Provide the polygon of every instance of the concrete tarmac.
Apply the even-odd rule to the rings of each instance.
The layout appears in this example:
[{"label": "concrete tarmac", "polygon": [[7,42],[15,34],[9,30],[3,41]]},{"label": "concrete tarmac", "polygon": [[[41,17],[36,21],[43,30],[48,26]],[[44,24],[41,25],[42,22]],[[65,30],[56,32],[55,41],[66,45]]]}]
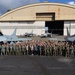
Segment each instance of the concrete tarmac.
[{"label": "concrete tarmac", "polygon": [[59,57],[52,57],[46,56],[48,57],[44,56],[0,56],[0,75],[75,75],[75,58],[71,58]]}]

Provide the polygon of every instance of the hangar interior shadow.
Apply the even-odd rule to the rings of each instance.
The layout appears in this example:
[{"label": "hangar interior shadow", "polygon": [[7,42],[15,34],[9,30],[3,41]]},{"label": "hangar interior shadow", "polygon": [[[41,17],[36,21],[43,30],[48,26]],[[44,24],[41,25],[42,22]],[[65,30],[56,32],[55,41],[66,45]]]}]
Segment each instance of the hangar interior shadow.
[{"label": "hangar interior shadow", "polygon": [[54,34],[63,35],[64,25],[64,21],[46,21],[45,23],[45,27],[48,27],[48,32],[51,33],[52,32]]}]

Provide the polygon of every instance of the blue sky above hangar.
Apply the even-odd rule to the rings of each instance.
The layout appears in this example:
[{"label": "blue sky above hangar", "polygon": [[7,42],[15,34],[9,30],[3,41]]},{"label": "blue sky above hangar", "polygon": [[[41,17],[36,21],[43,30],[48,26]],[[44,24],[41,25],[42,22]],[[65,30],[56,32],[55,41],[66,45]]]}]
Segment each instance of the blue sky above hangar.
[{"label": "blue sky above hangar", "polygon": [[[5,14],[3,13],[7,12],[7,10],[16,8],[22,6],[29,4],[38,3],[45,1],[43,0],[0,0],[0,15]],[[68,4],[75,5],[75,0],[46,0],[49,2],[56,2]]]},{"label": "blue sky above hangar", "polygon": [[[49,2],[54,2],[65,3],[70,3],[75,4],[75,0],[46,0]],[[43,2],[45,0],[40,0],[40,2]]]}]

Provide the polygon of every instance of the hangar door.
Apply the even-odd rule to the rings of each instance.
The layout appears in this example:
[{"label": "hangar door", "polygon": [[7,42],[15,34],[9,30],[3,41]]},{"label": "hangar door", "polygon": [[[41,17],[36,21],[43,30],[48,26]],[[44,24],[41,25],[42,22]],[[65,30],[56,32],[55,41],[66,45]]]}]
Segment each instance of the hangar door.
[{"label": "hangar door", "polygon": [[46,21],[45,23],[45,27],[48,27],[48,32],[50,33],[53,32],[51,33],[56,34],[63,35],[64,25],[64,21]]}]

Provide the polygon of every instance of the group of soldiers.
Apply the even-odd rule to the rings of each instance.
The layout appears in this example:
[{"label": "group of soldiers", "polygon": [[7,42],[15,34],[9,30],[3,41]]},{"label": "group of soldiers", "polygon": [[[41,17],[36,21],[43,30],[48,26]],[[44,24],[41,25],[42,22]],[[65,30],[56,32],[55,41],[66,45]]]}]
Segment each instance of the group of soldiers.
[{"label": "group of soldiers", "polygon": [[73,43],[67,42],[63,42],[59,41],[61,42],[57,41],[53,41],[47,40],[46,41],[42,40],[28,40],[30,41],[22,42],[16,42],[13,44],[6,43],[4,44],[0,44],[0,55],[32,55],[47,56],[59,56],[70,57],[74,57],[75,55],[75,44]]}]

